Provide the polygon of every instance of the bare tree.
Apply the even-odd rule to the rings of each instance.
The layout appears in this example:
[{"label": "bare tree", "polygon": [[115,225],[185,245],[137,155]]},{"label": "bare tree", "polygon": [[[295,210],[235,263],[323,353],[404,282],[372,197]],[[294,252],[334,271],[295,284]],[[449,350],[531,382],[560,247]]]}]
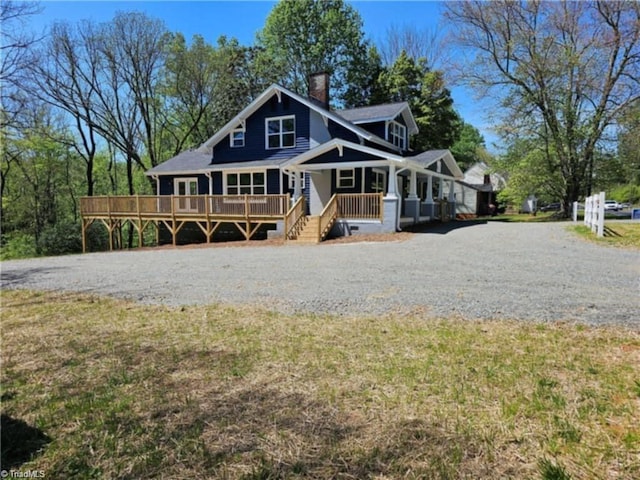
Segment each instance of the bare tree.
[{"label": "bare tree", "polygon": [[435,28],[419,28],[414,25],[407,24],[400,26],[394,24],[387,28],[385,37],[380,41],[378,46],[383,64],[388,66],[393,64],[403,51],[411,58],[415,60],[424,59],[428,68],[431,70],[441,68],[446,59],[444,56],[443,39],[439,29]]},{"label": "bare tree", "polygon": [[498,94],[505,128],[516,135],[537,136],[544,147],[548,173],[560,172],[563,185],[565,212],[571,202],[590,192],[596,150],[610,127],[629,106],[640,97],[640,4],[632,1],[546,2],[504,1],[490,2],[452,2],[447,4],[446,17],[453,22],[456,41],[470,53],[464,72],[466,81],[480,91]]},{"label": "bare tree", "polygon": [[29,47],[41,39],[25,29],[27,18],[42,11],[36,2],[20,2],[9,0],[1,0],[0,5],[0,83],[2,87],[0,91],[0,98],[3,112],[0,127],[11,125],[13,119],[20,109],[22,97],[16,93],[19,88],[20,81],[24,78],[25,69],[31,62]]}]

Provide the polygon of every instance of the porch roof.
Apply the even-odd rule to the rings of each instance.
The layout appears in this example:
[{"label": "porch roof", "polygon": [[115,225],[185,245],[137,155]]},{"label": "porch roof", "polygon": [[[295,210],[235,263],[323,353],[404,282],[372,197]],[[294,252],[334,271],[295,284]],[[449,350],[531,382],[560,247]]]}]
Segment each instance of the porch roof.
[{"label": "porch roof", "polygon": [[[286,171],[295,170],[301,171],[333,168],[374,167],[394,165],[402,170],[406,169],[415,171],[419,174],[425,174],[448,179],[461,179],[463,175],[456,163],[453,156],[449,150],[437,150],[429,151],[410,157],[404,157],[370,147],[339,139],[334,139],[282,163],[281,168]],[[306,164],[305,163],[335,149],[339,151],[337,156],[342,157],[345,148],[362,152],[377,158],[376,159],[345,162],[337,162]],[[439,160],[443,160],[447,165],[452,175],[429,169]]]},{"label": "porch roof", "polygon": [[152,177],[158,175],[185,174],[204,173],[210,170],[211,155],[203,153],[197,150],[190,150],[182,152],[168,160],[146,171],[145,175]]}]

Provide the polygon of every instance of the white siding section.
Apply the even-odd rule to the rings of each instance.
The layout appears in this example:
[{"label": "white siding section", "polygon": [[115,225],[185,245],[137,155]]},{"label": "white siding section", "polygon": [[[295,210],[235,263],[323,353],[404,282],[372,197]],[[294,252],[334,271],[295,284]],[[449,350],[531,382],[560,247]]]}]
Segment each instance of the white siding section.
[{"label": "white siding section", "polygon": [[310,149],[314,148],[321,144],[325,143],[331,140],[330,134],[323,118],[319,113],[313,110],[310,110]]}]

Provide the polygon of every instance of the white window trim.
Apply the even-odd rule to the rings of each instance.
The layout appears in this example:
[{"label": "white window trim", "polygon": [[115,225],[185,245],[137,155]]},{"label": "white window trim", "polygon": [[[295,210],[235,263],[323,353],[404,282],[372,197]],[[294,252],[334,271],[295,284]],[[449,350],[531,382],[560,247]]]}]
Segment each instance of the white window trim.
[{"label": "white window trim", "polygon": [[[174,195],[179,195],[178,192],[178,184],[181,183],[190,183],[195,182],[196,186],[196,191],[198,191],[198,178],[196,177],[177,177],[179,178],[174,178]],[[187,188],[185,188],[185,192],[186,191],[190,190]],[[184,194],[187,195],[191,195],[190,193],[188,194]]]},{"label": "white window trim", "polygon": [[[223,171],[223,189],[224,195],[245,195],[239,192],[240,188],[240,183],[234,188],[238,188],[238,193],[228,193],[228,183],[227,179],[228,175],[233,174],[238,175],[238,183],[241,174],[250,174],[251,182],[250,188],[252,193],[248,195],[267,195],[267,170],[255,169],[257,170],[235,170]],[[262,173],[264,177],[264,184],[260,185],[254,185],[253,180],[253,173]],[[264,187],[264,193],[257,194],[253,192],[256,186],[260,187],[260,186]]]},{"label": "white window trim", "polygon": [[[229,135],[230,145],[231,148],[241,148],[245,146],[245,129],[241,127],[238,128],[234,129],[233,129]],[[243,134],[242,139],[242,145],[234,145],[234,134],[236,134],[237,133],[241,133]]]},{"label": "white window trim", "polygon": [[[336,173],[336,189],[347,188],[355,188],[355,171],[354,167],[349,169],[338,169]],[[341,185],[341,180],[350,180],[350,185]]]},{"label": "white window trim", "polygon": [[[390,121],[387,123],[386,140],[402,149],[402,150],[406,150],[407,140],[406,134],[407,130],[405,126],[398,122],[394,121]],[[399,132],[393,131],[391,130],[396,128],[399,128]],[[398,138],[399,144],[394,141],[394,138]]]},{"label": "white window trim", "polygon": [[[372,168],[372,174],[375,175],[382,175],[382,183],[381,190],[377,190],[376,193],[381,192],[386,193],[386,189],[385,189],[387,177],[387,172],[384,170],[376,168]],[[371,183],[373,184],[373,180]]]},{"label": "white window trim", "polygon": [[[295,115],[287,115],[285,116],[281,116],[265,118],[265,149],[268,150],[287,149],[296,147],[297,138],[296,137],[296,119]],[[282,122],[287,119],[293,119],[293,137],[294,135],[293,145],[289,146],[283,146],[282,143],[283,134],[282,127]],[[274,121],[277,120],[280,122],[280,132],[278,133],[280,141],[278,147],[269,147],[269,136],[268,125],[270,121]],[[290,131],[285,133],[291,133]]]},{"label": "white window trim", "polygon": [[[289,190],[294,190],[295,188],[295,176],[294,176],[296,172],[291,172],[291,173],[288,174],[288,186]],[[301,182],[301,189],[305,189],[305,173],[303,172],[297,172],[300,176]]]}]

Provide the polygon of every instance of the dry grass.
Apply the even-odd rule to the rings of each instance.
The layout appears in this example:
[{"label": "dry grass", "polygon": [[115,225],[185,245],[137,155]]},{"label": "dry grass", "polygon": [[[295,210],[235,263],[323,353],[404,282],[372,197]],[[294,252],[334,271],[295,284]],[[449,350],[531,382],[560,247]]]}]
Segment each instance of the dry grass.
[{"label": "dry grass", "polygon": [[54,293],[3,292],[2,337],[2,419],[24,422],[23,434],[32,428],[32,451],[11,451],[11,432],[3,425],[3,467],[44,471],[49,478],[183,478],[196,477],[234,479],[304,478],[492,478],[549,478],[554,470],[579,478],[640,478],[640,333],[619,328],[589,328],[581,325],[428,319],[419,314],[373,318],[342,318],[323,316],[285,316],[260,309],[217,306],[182,308],[151,307],[95,297]]},{"label": "dry grass", "polygon": [[583,238],[596,243],[621,247],[636,249],[640,249],[640,222],[629,223],[615,222],[605,222],[604,233],[604,237],[598,237],[587,227],[583,225],[579,225],[570,227],[572,230]]}]

